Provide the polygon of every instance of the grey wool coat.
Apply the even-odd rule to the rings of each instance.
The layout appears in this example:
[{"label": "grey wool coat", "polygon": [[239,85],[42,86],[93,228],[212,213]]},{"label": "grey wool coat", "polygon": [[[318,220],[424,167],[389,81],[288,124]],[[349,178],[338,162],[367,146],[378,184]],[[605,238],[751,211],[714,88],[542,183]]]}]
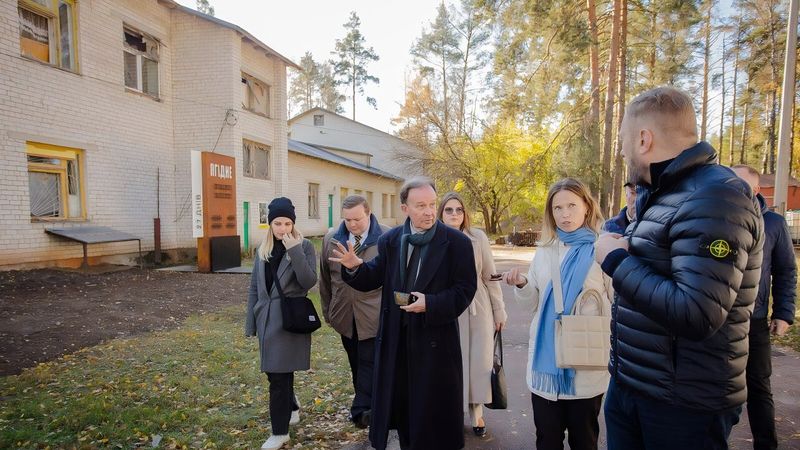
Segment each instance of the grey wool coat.
[{"label": "grey wool coat", "polygon": [[[246,336],[257,336],[260,350],[260,367],[262,372],[285,373],[310,369],[310,360],[311,334],[301,334],[288,332],[283,329],[281,303],[279,294],[275,286],[267,293],[265,275],[265,261],[257,256],[253,269],[247,304],[245,332]],[[311,242],[305,238],[302,243],[287,250],[280,263],[277,271],[278,279],[286,297],[304,297],[317,281],[315,250]]]}]

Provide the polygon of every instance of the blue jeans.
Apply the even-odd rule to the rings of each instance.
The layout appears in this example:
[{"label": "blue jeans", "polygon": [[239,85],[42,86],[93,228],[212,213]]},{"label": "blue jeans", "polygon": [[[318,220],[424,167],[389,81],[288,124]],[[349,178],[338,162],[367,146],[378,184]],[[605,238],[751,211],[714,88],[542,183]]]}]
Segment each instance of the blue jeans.
[{"label": "blue jeans", "polygon": [[727,440],[733,426],[738,422],[742,407],[740,406],[721,411],[703,411],[665,404],[616,383],[613,376],[606,396],[604,411],[607,430],[607,450],[633,450],[637,449],[658,450],[685,450],[728,449]]}]

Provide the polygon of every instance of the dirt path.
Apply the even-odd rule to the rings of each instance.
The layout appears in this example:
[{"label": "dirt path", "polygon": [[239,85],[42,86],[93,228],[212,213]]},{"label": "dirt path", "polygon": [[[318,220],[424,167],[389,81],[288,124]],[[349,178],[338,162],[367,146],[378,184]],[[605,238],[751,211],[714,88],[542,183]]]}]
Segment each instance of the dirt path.
[{"label": "dirt path", "polygon": [[149,270],[131,269],[106,274],[86,274],[53,270],[15,271],[0,272],[0,375],[16,374],[25,368],[109,339],[176,327],[181,321],[191,314],[207,312],[231,304],[245,305],[250,276],[233,274],[216,275],[166,272]]}]

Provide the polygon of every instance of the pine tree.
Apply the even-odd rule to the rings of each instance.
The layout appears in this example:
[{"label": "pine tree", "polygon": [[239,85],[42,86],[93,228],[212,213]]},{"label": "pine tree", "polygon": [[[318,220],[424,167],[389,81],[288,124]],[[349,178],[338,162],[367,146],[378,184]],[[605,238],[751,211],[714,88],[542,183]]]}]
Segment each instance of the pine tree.
[{"label": "pine tree", "polygon": [[[372,47],[366,47],[366,41],[360,30],[361,21],[354,10],[344,27],[347,32],[344,38],[336,40],[334,55],[338,58],[334,63],[334,73],[338,83],[349,86],[351,91],[352,107],[352,119],[356,120],[356,100],[357,94],[363,95],[365,85],[370,82],[379,84],[379,78],[369,74],[366,68],[370,62],[378,61],[379,57]],[[376,99],[367,95],[366,102],[377,109]]]}]

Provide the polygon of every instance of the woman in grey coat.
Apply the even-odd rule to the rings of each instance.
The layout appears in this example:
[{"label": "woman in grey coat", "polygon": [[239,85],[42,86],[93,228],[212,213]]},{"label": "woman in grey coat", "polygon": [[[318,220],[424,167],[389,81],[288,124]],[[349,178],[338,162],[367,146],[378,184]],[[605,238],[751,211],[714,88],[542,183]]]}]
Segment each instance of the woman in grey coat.
[{"label": "woman in grey coat", "polygon": [[268,375],[270,398],[269,404],[272,434],[260,449],[277,450],[289,441],[288,426],[299,422],[299,409],[293,389],[294,372],[310,368],[311,335],[293,333],[283,330],[280,295],[274,283],[279,282],[286,297],[304,297],[317,281],[315,249],[309,240],[304,239],[294,225],[296,217],[294,207],[288,198],[282,197],[272,200],[268,207],[268,218],[270,225],[265,238],[258,250],[252,274],[248,298],[245,335],[258,337],[260,353],[260,369]]}]

